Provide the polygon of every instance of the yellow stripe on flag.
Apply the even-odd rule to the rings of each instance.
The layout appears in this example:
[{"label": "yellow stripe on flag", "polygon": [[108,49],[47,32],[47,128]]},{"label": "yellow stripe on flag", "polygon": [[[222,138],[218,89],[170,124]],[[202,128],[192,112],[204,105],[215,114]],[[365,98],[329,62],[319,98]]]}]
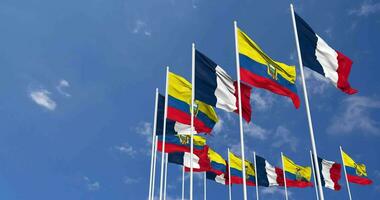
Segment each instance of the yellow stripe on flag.
[{"label": "yellow stripe on flag", "polygon": [[345,166],[353,168],[356,170],[356,174],[360,176],[367,176],[366,167],[364,164],[357,163],[348,155],[343,151],[342,150],[343,157],[343,161]]},{"label": "yellow stripe on flag", "polygon": [[[235,156],[231,151],[230,153],[230,167],[240,171],[242,171],[242,161],[239,157]],[[247,161],[245,161],[246,173],[247,174],[252,176],[256,176],[255,175],[254,165],[251,163]]]},{"label": "yellow stripe on flag", "polygon": [[301,176],[302,177],[308,181],[310,181],[311,177],[311,167],[307,166],[301,166],[296,164],[291,160],[288,157],[284,156],[283,157],[284,165],[284,169],[285,171],[295,175],[297,176]]},{"label": "yellow stripe on flag", "polygon": [[222,156],[210,148],[208,150],[208,154],[210,161],[218,163],[225,165],[226,165],[226,161],[225,160]]}]

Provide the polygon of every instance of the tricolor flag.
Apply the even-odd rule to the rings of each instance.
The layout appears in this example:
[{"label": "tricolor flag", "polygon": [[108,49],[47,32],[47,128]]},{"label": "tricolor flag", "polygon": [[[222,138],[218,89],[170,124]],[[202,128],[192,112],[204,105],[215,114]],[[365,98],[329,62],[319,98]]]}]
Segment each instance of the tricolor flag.
[{"label": "tricolor flag", "polygon": [[[242,162],[241,158],[235,156],[231,151],[229,156],[230,160],[230,176],[231,174],[230,180],[231,184],[243,184]],[[246,176],[246,184],[250,186],[255,186],[255,174],[254,165],[248,161],[245,161],[245,165],[246,169],[245,168]]]},{"label": "tricolor flag", "polygon": [[169,84],[168,87],[168,114],[167,118],[174,121],[184,124],[191,125],[191,110],[194,110],[194,127],[197,132],[210,133],[215,124],[219,120],[212,106],[206,104],[200,101],[196,100],[194,105],[194,109],[191,109],[191,98],[192,88],[191,84],[184,78],[180,76],[170,72],[168,79]]},{"label": "tricolor flag", "polygon": [[346,169],[347,174],[347,178],[349,182],[358,184],[363,185],[367,185],[372,184],[372,180],[369,179],[367,174],[366,167],[364,164],[357,163],[349,156],[343,151],[342,150],[343,163]]},{"label": "tricolor flag", "polygon": [[[187,135],[167,135],[165,138],[165,153],[180,152],[190,152],[191,145],[190,144],[191,136]],[[206,146],[206,139],[200,136],[194,134],[193,139],[193,143],[194,151],[199,150],[203,150],[204,146]],[[162,151],[163,138],[164,137],[159,135],[158,137],[158,141],[157,146],[158,151]]]},{"label": "tricolor flag", "polygon": [[266,89],[274,93],[285,96],[291,98],[295,107],[299,109],[300,103],[295,83],[296,77],[296,71],[295,66],[290,66],[272,59],[267,55],[263,51],[251,38],[238,28],[236,35],[237,34],[239,58],[240,62],[240,71],[241,81],[243,81],[250,85],[261,88]]},{"label": "tricolor flag", "polygon": [[321,178],[322,186],[334,190],[340,190],[341,188],[340,184],[339,186],[339,181],[341,177],[341,164],[331,161],[326,160],[318,157],[318,163],[319,169],[321,173]]},{"label": "tricolor flag", "polygon": [[348,94],[353,94],[358,92],[354,89],[350,87],[348,80],[351,69],[352,61],[346,56],[340,52],[330,47],[320,36],[316,34],[310,26],[300,17],[295,13],[295,18],[300,48],[303,65],[309,68],[325,77],[338,88],[344,92]]},{"label": "tricolor flag", "polygon": [[[238,105],[237,86],[234,81],[226,71],[209,58],[197,50],[195,52],[195,99],[199,100],[205,103],[224,110],[228,112],[238,112]],[[249,98],[242,101],[243,118],[249,123],[251,119],[251,114],[250,97],[251,87],[241,87],[242,94],[242,98]]]},{"label": "tricolor flag", "polygon": [[[208,148],[208,156],[210,163],[210,167],[209,171],[215,173],[219,175],[222,174],[227,174],[227,163],[223,158],[223,157],[210,148]],[[187,168],[185,170],[188,172],[191,170]],[[196,172],[197,172],[197,170],[193,170]]]},{"label": "tricolor flag", "polygon": [[286,179],[286,183],[287,187],[301,187],[301,188],[305,187],[312,186],[312,183],[310,182],[311,176],[311,167],[307,166],[301,166],[296,164],[286,156],[282,157],[284,163],[284,167]]},{"label": "tricolor flag", "polygon": [[228,184],[228,181],[226,176],[224,175],[226,174],[219,174],[218,176],[218,174],[211,171],[207,171],[206,174],[206,178],[208,179],[224,185]]},{"label": "tricolor flag", "polygon": [[[192,158],[192,162],[193,170],[200,171],[208,171],[210,167],[210,162],[207,155],[208,150],[208,146],[204,146],[201,150],[195,150],[194,148],[194,153]],[[191,166],[191,153],[187,152],[173,152],[168,154],[168,162],[184,166],[188,168],[192,167]]]},{"label": "tricolor flag", "polygon": [[257,173],[258,185],[261,186],[267,187],[276,186],[283,186],[284,181],[283,178],[283,171],[279,168],[273,166],[265,159],[257,155],[256,156],[256,161]]}]

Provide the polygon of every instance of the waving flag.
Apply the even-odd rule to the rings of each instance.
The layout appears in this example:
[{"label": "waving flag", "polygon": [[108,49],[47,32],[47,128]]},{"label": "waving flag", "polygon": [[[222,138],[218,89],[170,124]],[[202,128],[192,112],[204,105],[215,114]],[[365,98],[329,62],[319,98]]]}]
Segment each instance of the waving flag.
[{"label": "waving flag", "polygon": [[286,181],[287,187],[305,187],[312,186],[312,183],[310,182],[311,176],[311,167],[307,167],[298,165],[296,164],[286,156],[283,156],[284,168],[286,177]]},{"label": "waving flag", "polygon": [[300,102],[295,84],[296,76],[296,71],[295,66],[289,66],[283,63],[279,62],[273,60],[263,52],[259,46],[242,31],[239,28],[237,31],[238,43],[238,47],[240,63],[240,70],[241,80],[253,86],[269,90],[271,92],[291,98],[296,108],[299,108]]},{"label": "waving flag", "polygon": [[209,170],[219,175],[222,174],[227,174],[227,163],[225,159],[219,154],[212,149],[210,147],[208,151],[208,156],[210,160],[211,169]]},{"label": "waving flag", "polygon": [[[184,124],[190,125],[191,121],[191,108],[190,110],[192,88],[191,84],[184,78],[180,76],[173,73],[169,73],[168,99],[168,119]],[[194,109],[194,125],[195,129],[199,134],[199,132],[210,133],[215,124],[219,120],[212,106],[206,104],[200,101],[195,100]]]},{"label": "waving flag", "polygon": [[202,171],[208,171],[210,168],[210,162],[207,155],[208,150],[208,146],[204,146],[202,149],[198,150],[193,149],[195,150],[194,151],[192,162],[191,159],[191,153],[187,152],[173,152],[168,154],[168,162],[184,166],[188,168],[192,167],[191,166],[191,162],[193,166],[193,170],[201,172]]},{"label": "waving flag", "polygon": [[[228,112],[238,112],[238,107],[237,86],[234,81],[226,71],[209,58],[197,50],[196,49],[195,56],[195,99],[196,99],[213,106],[224,110]],[[242,97],[248,98],[248,100],[242,101],[243,114],[243,118],[249,123],[251,118],[250,93],[251,89],[248,87],[241,87]]]},{"label": "waving flag", "polygon": [[318,163],[319,169],[321,173],[321,178],[322,186],[334,190],[340,190],[341,188],[340,184],[339,186],[339,181],[341,177],[341,164],[331,161],[326,160],[318,157]]},{"label": "waving flag", "polygon": [[358,184],[363,185],[365,185],[372,184],[372,180],[369,179],[367,174],[366,167],[364,164],[357,163],[349,156],[343,151],[342,150],[343,163],[346,169],[347,174],[347,178],[349,182]]},{"label": "waving flag", "polygon": [[[180,152],[190,152],[191,144],[190,146],[190,141],[191,137],[188,135],[167,135],[165,139],[165,153]],[[206,139],[200,136],[196,135],[193,136],[194,151],[197,150],[202,150],[205,145],[206,147]],[[164,136],[158,136],[158,140],[157,147],[158,151],[162,151],[162,142],[163,144],[162,137]]]},{"label": "waving flag", "polygon": [[226,178],[225,174],[222,174],[218,175],[218,174],[211,171],[207,171],[206,174],[206,178],[208,179],[224,185],[226,185],[226,182],[228,185],[228,182]]},{"label": "waving flag", "polygon": [[330,47],[320,36],[316,34],[310,26],[300,17],[294,12],[295,16],[298,36],[303,64],[305,66],[320,74],[330,80],[330,81],[336,87],[348,94],[353,94],[358,92],[354,89],[349,85],[348,79],[351,69],[352,61],[348,57],[344,55],[340,52]]},{"label": "waving flag", "polygon": [[256,156],[256,161],[257,173],[258,185],[266,187],[277,186],[283,185],[284,181],[283,180],[283,171],[279,168],[273,166],[265,159],[257,155]]},{"label": "waving flag", "polygon": [[[230,179],[231,184],[243,184],[242,162],[242,160],[238,157],[234,155],[231,151],[229,156],[230,158],[230,169],[231,181]],[[248,161],[245,161],[246,171],[246,184],[250,186],[255,186],[255,174],[254,165]]]}]

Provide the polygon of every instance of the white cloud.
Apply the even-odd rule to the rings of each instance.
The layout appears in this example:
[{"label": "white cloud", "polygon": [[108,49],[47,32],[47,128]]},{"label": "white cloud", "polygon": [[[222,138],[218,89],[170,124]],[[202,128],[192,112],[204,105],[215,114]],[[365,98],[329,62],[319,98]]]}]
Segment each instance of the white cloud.
[{"label": "white cloud", "polygon": [[283,126],[278,126],[273,137],[273,141],[272,146],[278,148],[285,145],[290,147],[291,150],[295,152],[298,144],[298,139],[294,136],[291,133],[287,128]]},{"label": "white cloud", "polygon": [[341,112],[337,114],[332,118],[331,123],[327,130],[330,133],[339,134],[350,133],[355,130],[361,130],[366,132],[366,134],[380,135],[380,123],[378,120],[374,120],[371,116],[371,110],[377,109],[376,110],[380,109],[380,101],[378,100],[367,97],[354,95],[356,96],[351,96],[343,100],[343,108]]},{"label": "white cloud", "polygon": [[153,131],[152,128],[152,124],[148,122],[140,122],[136,128],[135,129],[136,132],[147,138],[147,140],[150,144],[152,141],[152,135]]},{"label": "white cloud", "polygon": [[49,97],[50,93],[50,92],[44,89],[38,89],[30,92],[30,94],[29,94],[33,101],[39,105],[47,109],[52,111],[55,110],[57,105],[56,102]]},{"label": "white cloud", "polygon": [[[306,67],[304,69],[304,74],[308,91],[309,92],[312,94],[324,94],[327,88],[332,86],[331,85],[329,81],[329,80],[318,73],[313,71]],[[299,79],[299,83],[301,86],[298,88],[302,88],[302,87],[301,79]]]},{"label": "white cloud", "polygon": [[66,88],[70,87],[70,85],[68,81],[63,79],[62,79],[56,87],[57,91],[62,95],[68,97],[72,96],[68,93],[64,91],[64,88]]},{"label": "white cloud", "polygon": [[[263,187],[258,191],[262,191],[260,192],[264,195],[267,195],[280,194],[284,196],[285,196],[285,190],[277,187]],[[288,189],[288,197],[292,196],[292,191],[291,193]]]},{"label": "white cloud", "polygon": [[349,13],[350,15],[363,16],[368,16],[372,14],[374,14],[380,11],[380,2],[374,3],[371,1],[363,1],[359,8],[350,10]]},{"label": "white cloud", "polygon": [[124,178],[123,182],[126,184],[134,184],[139,182],[142,180],[139,178],[125,177]]},{"label": "white cloud", "polygon": [[216,134],[222,133],[221,132],[223,129],[224,120],[223,119],[219,117],[219,120],[214,127],[213,130],[215,133]]},{"label": "white cloud", "polygon": [[265,111],[269,109],[273,106],[274,100],[274,98],[273,93],[271,93],[267,91],[259,90],[255,90],[251,95],[251,102],[254,104],[253,109],[259,111]]},{"label": "white cloud", "polygon": [[127,144],[122,144],[124,145],[116,146],[113,148],[117,150],[121,153],[126,154],[131,157],[134,157],[136,155],[137,151],[136,150],[135,151],[133,147]]},{"label": "white cloud", "polygon": [[89,191],[96,191],[100,189],[100,183],[98,181],[94,181],[90,180],[91,179],[86,176],[84,176],[83,179],[85,182],[86,186]]},{"label": "white cloud", "polygon": [[263,128],[258,125],[251,123],[244,123],[243,129],[244,127],[244,133],[249,136],[258,139],[263,140],[267,139],[268,135],[270,134],[269,131]]},{"label": "white cloud", "polygon": [[148,28],[146,22],[143,21],[139,19],[135,21],[135,24],[133,28],[132,33],[137,34],[141,33],[142,34],[143,34],[148,37],[152,35],[151,31]]}]

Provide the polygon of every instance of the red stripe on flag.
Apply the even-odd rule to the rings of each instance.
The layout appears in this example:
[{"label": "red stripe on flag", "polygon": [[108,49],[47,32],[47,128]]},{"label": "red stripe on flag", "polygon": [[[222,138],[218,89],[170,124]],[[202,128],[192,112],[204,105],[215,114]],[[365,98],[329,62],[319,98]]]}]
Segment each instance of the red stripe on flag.
[{"label": "red stripe on flag", "polygon": [[[165,153],[182,152],[190,152],[190,147],[183,145],[179,145],[166,142],[165,143]],[[162,146],[163,142],[162,141],[158,141],[157,144],[158,144],[157,149],[158,151],[162,152]],[[195,152],[195,149],[194,150]]]},{"label": "red stripe on flag", "polygon": [[341,177],[341,164],[335,163],[334,163],[331,168],[330,171],[330,177],[334,183],[334,190],[339,190],[341,189],[341,185],[339,185],[339,181]]},{"label": "red stripe on flag", "polygon": [[[201,150],[194,149],[194,154],[198,156],[199,158],[198,165],[199,163],[200,168],[198,169],[193,169],[194,172],[202,172],[209,171],[211,169],[210,160],[208,156],[208,146],[206,146]],[[185,171],[188,172],[190,172],[190,168],[185,167]]]},{"label": "red stripe on flag", "polygon": [[[177,109],[172,107],[168,107],[168,109],[167,118],[172,120],[177,121],[183,124],[187,124],[190,125],[191,121],[191,116],[190,114]],[[196,132],[200,133],[210,133],[212,129],[206,126],[202,121],[195,117],[194,118],[194,125]]]},{"label": "red stripe on flag", "polygon": [[[252,121],[251,120],[251,106],[250,102],[251,88],[245,84],[241,83],[240,85],[241,91],[242,111],[242,115],[244,119],[248,122]],[[237,110],[234,111],[234,112],[239,114],[239,107],[238,94],[238,90],[237,81],[234,81],[235,93],[236,94],[234,94],[237,100],[236,103]]]},{"label": "red stripe on flag", "polygon": [[349,182],[358,184],[363,185],[367,185],[372,184],[372,180],[371,180],[367,178],[356,176],[348,174],[347,173],[347,177]]},{"label": "red stripe on flag", "polygon": [[[310,182],[304,181],[300,181],[288,179],[286,179],[287,188],[288,187],[297,187],[302,188],[312,186],[312,183]],[[276,166],[275,171],[277,175],[277,179],[276,180],[279,185],[280,186],[284,186],[284,177],[283,170],[281,168],[277,168]]]},{"label": "red stripe on flag", "polygon": [[351,69],[352,64],[353,62],[346,56],[340,52],[338,51],[336,51],[338,55],[337,57],[338,63],[338,70],[337,68],[338,78],[337,87],[347,94],[354,94],[358,92],[357,90],[351,87],[348,81],[349,76]]}]

